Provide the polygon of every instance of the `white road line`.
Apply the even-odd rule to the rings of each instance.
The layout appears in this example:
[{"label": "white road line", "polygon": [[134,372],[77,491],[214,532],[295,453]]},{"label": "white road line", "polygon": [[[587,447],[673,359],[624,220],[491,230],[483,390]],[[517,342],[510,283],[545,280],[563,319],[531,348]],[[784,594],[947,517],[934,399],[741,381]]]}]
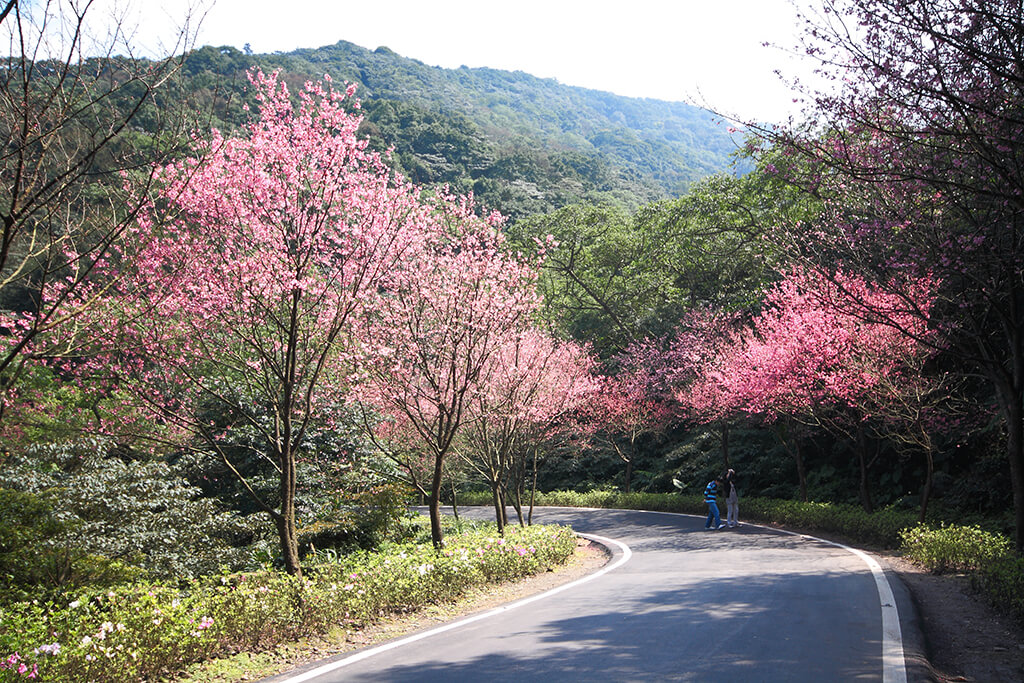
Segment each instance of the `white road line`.
[{"label": "white road line", "polygon": [[[875,559],[863,551],[832,541],[804,534],[778,529],[772,529],[780,532],[825,543],[845,550],[861,558],[870,569],[874,578],[879,596],[882,618],[882,638],[883,683],[907,683],[905,659],[899,615],[895,597],[884,571]],[[773,527],[760,527],[771,529]]]},{"label": "white road line", "polygon": [[632,552],[628,546],[616,540],[590,534],[577,534],[600,543],[618,547],[622,552],[622,556],[615,562],[594,573],[539,594],[460,620],[376,647],[361,651],[349,657],[326,664],[286,680],[282,683],[302,683],[384,652],[478,621],[489,618],[551,596],[597,578],[621,566],[631,558]]}]

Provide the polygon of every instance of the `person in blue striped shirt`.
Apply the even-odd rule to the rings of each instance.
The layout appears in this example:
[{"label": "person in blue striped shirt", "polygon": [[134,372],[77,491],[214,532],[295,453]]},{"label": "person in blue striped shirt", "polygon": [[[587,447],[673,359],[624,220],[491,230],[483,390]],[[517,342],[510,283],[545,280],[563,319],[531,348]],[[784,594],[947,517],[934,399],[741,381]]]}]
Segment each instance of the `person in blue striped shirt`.
[{"label": "person in blue striped shirt", "polygon": [[717,504],[717,498],[719,483],[717,478],[710,481],[707,485],[704,494],[704,499],[708,506],[708,517],[705,525],[705,529],[722,529],[725,525],[721,523],[719,508]]}]

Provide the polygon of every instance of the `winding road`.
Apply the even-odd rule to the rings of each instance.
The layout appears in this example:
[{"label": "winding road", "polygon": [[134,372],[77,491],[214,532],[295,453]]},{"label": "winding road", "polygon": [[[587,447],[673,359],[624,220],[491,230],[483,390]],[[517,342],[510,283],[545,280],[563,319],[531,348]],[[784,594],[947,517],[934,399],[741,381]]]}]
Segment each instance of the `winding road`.
[{"label": "winding road", "polygon": [[[618,510],[539,508],[534,522],[566,524],[610,548],[613,559],[598,573],[539,595],[414,635],[344,655],[271,679],[281,683],[348,681],[588,681],[685,680],[700,681],[915,681],[927,678],[914,655],[921,638],[913,608],[903,586],[867,553],[823,540],[753,525],[715,531],[703,530],[704,519],[688,515]],[[494,519],[491,509],[461,510],[462,515]]]}]

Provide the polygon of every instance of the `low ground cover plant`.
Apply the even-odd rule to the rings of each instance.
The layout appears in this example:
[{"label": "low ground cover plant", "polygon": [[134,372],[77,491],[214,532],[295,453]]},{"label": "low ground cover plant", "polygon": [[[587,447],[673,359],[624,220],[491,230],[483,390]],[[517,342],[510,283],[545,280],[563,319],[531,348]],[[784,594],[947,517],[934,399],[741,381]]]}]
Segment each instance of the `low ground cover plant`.
[{"label": "low ground cover plant", "polygon": [[907,557],[935,573],[981,570],[1011,553],[1011,541],[1004,536],[986,531],[977,526],[942,525],[938,528],[921,524],[901,531],[901,548]]},{"label": "low ground cover plant", "polygon": [[991,603],[1003,612],[1013,614],[1024,623],[1024,559],[1014,553],[1010,539],[1002,535],[986,531],[977,526],[942,525],[938,528],[919,525],[902,531],[902,550],[907,557],[936,573],[955,571],[969,574],[973,586],[982,592]]},{"label": "low ground cover plant", "polygon": [[336,626],[357,627],[383,615],[456,598],[472,586],[517,579],[565,562],[573,554],[577,540],[569,528],[558,526],[508,527],[504,537],[498,535],[493,525],[463,525],[460,532],[451,534],[445,548],[437,553],[428,541],[386,545],[380,552],[312,555],[301,579],[274,570],[224,574],[177,582],[169,581],[84,590],[61,602],[26,601],[0,607],[0,681],[35,679],[59,681],[134,681],[170,675],[189,663],[247,650],[260,650],[286,641],[322,634]]}]

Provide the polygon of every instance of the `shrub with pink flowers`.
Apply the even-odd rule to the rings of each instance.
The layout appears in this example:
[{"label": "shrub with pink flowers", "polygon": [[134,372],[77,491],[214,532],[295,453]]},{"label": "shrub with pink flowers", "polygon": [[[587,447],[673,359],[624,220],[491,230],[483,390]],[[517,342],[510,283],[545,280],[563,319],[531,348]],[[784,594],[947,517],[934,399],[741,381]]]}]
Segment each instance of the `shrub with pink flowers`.
[{"label": "shrub with pink flowers", "polygon": [[82,592],[61,603],[22,602],[0,608],[0,681],[42,680],[59,681],[134,681],[172,675],[190,663],[238,652],[271,648],[277,644],[323,633],[338,625],[354,629],[387,615],[457,598],[472,586],[517,579],[565,562],[575,550],[575,536],[569,528],[554,526],[509,527],[502,538],[492,525],[479,525],[448,535],[448,544],[439,552],[428,542],[390,545],[380,552],[362,552],[331,559],[313,558],[301,578],[274,571],[226,574],[185,581],[142,584]]}]

